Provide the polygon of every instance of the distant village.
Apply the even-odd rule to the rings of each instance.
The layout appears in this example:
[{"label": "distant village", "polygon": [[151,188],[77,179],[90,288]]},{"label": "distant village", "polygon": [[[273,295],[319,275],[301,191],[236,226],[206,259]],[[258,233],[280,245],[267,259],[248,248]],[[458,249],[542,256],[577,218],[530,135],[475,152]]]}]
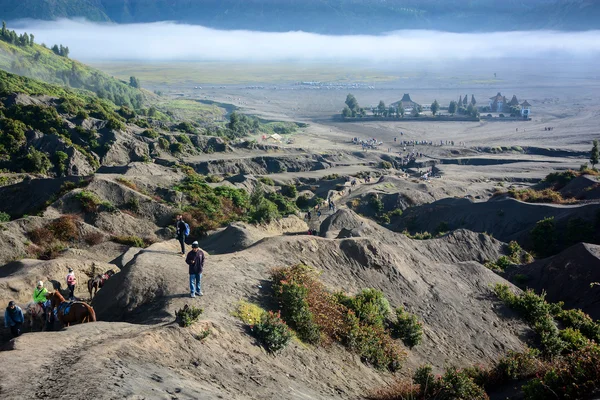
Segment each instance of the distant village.
[{"label": "distant village", "polygon": [[[359,106],[355,97],[349,93],[346,100],[346,105],[342,111],[342,118],[347,119],[377,117],[382,118],[403,118],[407,116],[415,118],[423,116],[436,117],[444,117],[448,119],[463,119],[467,118],[478,119],[503,118],[507,120],[520,119],[530,119],[531,113],[531,104],[526,100],[520,102],[514,93],[510,101],[499,91],[495,96],[490,97],[486,105],[479,105],[474,95],[460,95],[457,100],[451,102],[446,106],[440,105],[436,100],[430,105],[419,104],[411,99],[410,93],[405,93],[401,99],[388,105],[381,101],[377,105],[364,108]],[[496,117],[492,113],[498,114]]]}]

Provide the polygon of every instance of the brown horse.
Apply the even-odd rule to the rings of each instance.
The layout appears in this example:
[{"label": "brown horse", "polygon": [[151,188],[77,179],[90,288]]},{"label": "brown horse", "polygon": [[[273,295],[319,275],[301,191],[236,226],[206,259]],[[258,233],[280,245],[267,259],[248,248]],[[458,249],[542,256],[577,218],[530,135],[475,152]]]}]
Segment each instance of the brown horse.
[{"label": "brown horse", "polygon": [[25,306],[26,316],[29,320],[30,326],[30,330],[33,331],[34,323],[36,320],[40,322],[41,330],[43,331],[46,325],[46,323],[49,319],[49,313],[47,312],[45,313],[41,305],[34,302],[30,302]]},{"label": "brown horse", "polygon": [[[90,295],[90,299],[92,299],[96,294],[98,290],[98,289],[102,288],[104,284],[109,278],[115,274],[114,270],[110,269],[112,270],[109,270],[105,273],[101,275],[96,276],[95,278],[89,279],[87,283],[88,289]],[[92,295],[92,291],[94,291],[93,296]]]},{"label": "brown horse", "polygon": [[[63,325],[68,326],[72,323],[77,323],[96,322],[96,316],[92,307],[85,303],[80,301],[74,302],[66,302],[63,296],[57,291],[46,294],[47,298],[51,300],[51,306],[53,310],[57,306],[57,316],[59,320]],[[65,315],[65,313],[68,307],[68,311]]]}]

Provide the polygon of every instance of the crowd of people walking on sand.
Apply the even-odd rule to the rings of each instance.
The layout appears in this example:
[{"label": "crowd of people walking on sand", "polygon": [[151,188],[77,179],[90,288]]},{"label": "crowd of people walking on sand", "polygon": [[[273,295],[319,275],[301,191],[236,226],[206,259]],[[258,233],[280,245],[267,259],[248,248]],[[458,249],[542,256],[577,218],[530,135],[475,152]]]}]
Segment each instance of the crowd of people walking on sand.
[{"label": "crowd of people walking on sand", "polygon": [[355,137],[352,139],[352,143],[356,145],[361,145],[363,150],[371,149],[375,148],[383,143],[382,141],[378,141],[376,138],[362,139],[357,138],[359,137]]},{"label": "crowd of people walking on sand", "polygon": [[552,131],[554,128],[555,127],[544,127],[544,131]]}]

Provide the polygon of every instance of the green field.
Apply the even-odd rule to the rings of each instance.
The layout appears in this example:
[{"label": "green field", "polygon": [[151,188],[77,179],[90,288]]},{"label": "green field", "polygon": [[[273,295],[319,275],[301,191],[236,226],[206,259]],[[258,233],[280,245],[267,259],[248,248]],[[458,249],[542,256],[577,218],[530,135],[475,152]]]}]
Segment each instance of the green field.
[{"label": "green field", "polygon": [[399,77],[365,67],[352,67],[333,64],[275,63],[268,64],[260,63],[191,62],[172,62],[168,63],[160,62],[102,62],[98,63],[90,62],[93,66],[119,79],[127,79],[131,76],[137,76],[141,81],[143,86],[183,85],[254,84],[292,83],[302,81],[315,81],[345,83],[349,82],[370,83],[395,81]]},{"label": "green field", "polygon": [[202,123],[209,121],[223,121],[225,116],[225,110],[216,105],[204,104],[196,100],[178,99],[172,99],[164,100],[161,96],[161,100],[153,104],[158,109],[163,112],[170,112],[175,119],[192,121]]}]

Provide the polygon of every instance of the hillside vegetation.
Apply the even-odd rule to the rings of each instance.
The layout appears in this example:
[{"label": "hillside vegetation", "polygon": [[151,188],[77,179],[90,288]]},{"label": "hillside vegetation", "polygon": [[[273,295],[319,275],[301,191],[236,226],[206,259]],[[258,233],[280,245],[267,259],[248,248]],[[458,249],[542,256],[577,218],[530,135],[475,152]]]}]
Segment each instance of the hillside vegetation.
[{"label": "hillside vegetation", "polygon": [[[31,43],[29,39],[26,44],[12,40],[13,36],[9,34],[0,36],[0,69],[21,75],[60,85],[89,90],[96,93],[100,98],[106,99],[118,105],[123,105],[137,109],[141,108],[145,97],[144,93],[137,87],[133,87],[128,83],[113,78],[100,71],[74,60],[68,58],[68,49],[61,46],[54,51],[42,45]],[[66,53],[59,50],[67,49]]]},{"label": "hillside vegetation", "polygon": [[50,20],[60,18],[84,17],[93,21],[111,21],[119,23],[164,21],[169,20],[198,24],[223,29],[246,29],[274,31],[300,30],[323,33],[378,33],[402,29],[435,29],[461,32],[476,31],[495,31],[541,29],[568,29],[579,30],[596,28],[600,8],[596,2],[581,0],[562,1],[558,0],[506,0],[502,2],[449,0],[444,2],[432,0],[411,0],[397,1],[375,0],[306,0],[301,2],[266,0],[245,1],[233,0],[206,0],[202,1],[176,0],[23,0],[17,3],[13,0],[0,0],[0,15],[7,19],[32,18]]}]

